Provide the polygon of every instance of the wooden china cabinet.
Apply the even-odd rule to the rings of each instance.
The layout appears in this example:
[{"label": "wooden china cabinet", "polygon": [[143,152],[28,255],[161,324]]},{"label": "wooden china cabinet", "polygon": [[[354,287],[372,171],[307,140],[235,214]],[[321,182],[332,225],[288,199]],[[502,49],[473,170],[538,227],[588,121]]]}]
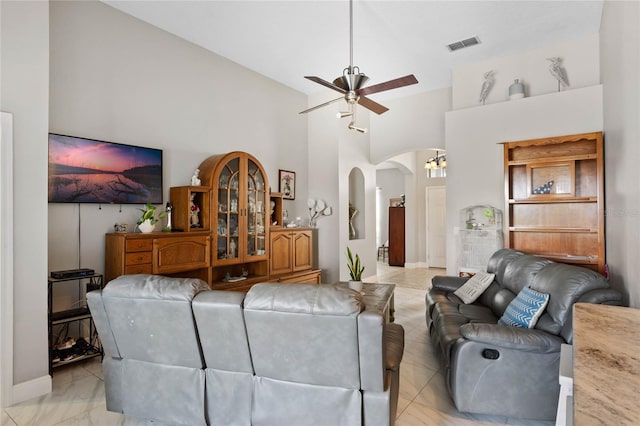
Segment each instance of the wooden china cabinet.
[{"label": "wooden china cabinet", "polygon": [[[258,282],[309,283],[320,283],[321,271],[313,268],[313,234],[310,228],[282,228],[282,194],[269,192],[268,178],[260,162],[248,153],[236,151],[227,154],[211,156],[199,166],[202,186],[171,187],[170,191],[173,232],[135,233],[111,233],[106,236],[105,276],[108,281],[120,275],[146,273],[199,278],[207,281],[212,289],[245,291]],[[271,225],[276,230],[270,239]]]},{"label": "wooden china cabinet", "polygon": [[215,289],[248,289],[254,283],[268,280],[269,266],[268,238],[269,234],[269,189],[267,176],[260,162],[248,153],[236,151],[226,154],[209,157],[199,167],[202,184],[211,188],[210,215],[210,226],[212,240],[211,261],[211,287]]},{"label": "wooden china cabinet", "polygon": [[540,255],[559,262],[575,264],[605,273],[604,194],[603,138],[601,132],[590,133],[504,143],[505,194],[507,218],[507,246],[532,254]]}]

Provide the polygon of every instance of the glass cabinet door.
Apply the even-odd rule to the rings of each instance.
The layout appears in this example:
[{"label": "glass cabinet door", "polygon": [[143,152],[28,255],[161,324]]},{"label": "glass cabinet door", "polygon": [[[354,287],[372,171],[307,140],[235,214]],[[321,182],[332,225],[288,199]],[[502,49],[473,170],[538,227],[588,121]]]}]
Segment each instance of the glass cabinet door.
[{"label": "glass cabinet door", "polygon": [[218,260],[231,259],[237,259],[239,256],[239,213],[240,165],[239,158],[234,158],[224,166],[219,176],[218,187],[218,203],[216,237],[216,248],[217,252],[216,257]]},{"label": "glass cabinet door", "polygon": [[256,163],[249,159],[248,161],[247,176],[247,257],[260,256],[264,256],[266,252],[265,224],[267,219],[266,214],[266,192],[265,179],[260,168]]}]

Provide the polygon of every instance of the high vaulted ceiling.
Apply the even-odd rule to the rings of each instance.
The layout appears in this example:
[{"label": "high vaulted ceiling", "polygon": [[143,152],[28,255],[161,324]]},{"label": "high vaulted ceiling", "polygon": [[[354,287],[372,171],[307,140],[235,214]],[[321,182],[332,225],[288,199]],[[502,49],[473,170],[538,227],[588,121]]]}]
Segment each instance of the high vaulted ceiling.
[{"label": "high vaulted ceiling", "polygon": [[[477,62],[592,34],[599,31],[603,1],[450,1],[354,0],[354,20],[353,63],[370,78],[369,85],[409,74],[415,74],[420,84],[391,91],[396,97],[450,86],[452,68],[459,64]],[[302,77],[314,75],[330,81],[342,74],[343,69],[349,65],[349,4],[347,0],[283,1],[238,1],[101,0],[106,4],[205,48],[294,89],[307,94],[329,90]],[[449,51],[445,45],[477,35],[481,44],[453,52]]]}]

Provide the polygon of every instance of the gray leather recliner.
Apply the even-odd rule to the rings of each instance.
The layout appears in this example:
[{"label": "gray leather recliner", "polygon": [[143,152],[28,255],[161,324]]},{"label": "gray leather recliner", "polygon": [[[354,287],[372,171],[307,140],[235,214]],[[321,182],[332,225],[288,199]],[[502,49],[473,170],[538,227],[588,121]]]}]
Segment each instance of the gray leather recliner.
[{"label": "gray leather recliner", "polygon": [[390,425],[394,423],[398,398],[399,370],[404,344],[404,333],[401,325],[385,324],[382,314],[365,310],[359,295],[351,290],[328,285],[279,284],[269,283],[255,285],[248,293],[209,290],[205,282],[195,279],[170,278],[148,275],[129,275],[112,280],[104,289],[88,293],[87,298],[105,353],[103,365],[108,410],[172,424],[253,425],[301,424]]},{"label": "gray leather recliner", "polygon": [[[332,286],[297,286],[294,292],[289,284],[258,284],[250,290],[245,300],[245,313],[247,332],[255,369],[253,425],[384,425],[393,424],[398,394],[399,371],[398,366],[403,352],[394,351],[393,344],[385,345],[384,319],[380,313],[365,311],[358,294],[352,291],[349,298],[344,297],[345,289]],[[399,325],[389,324],[386,328],[398,330]],[[385,362],[393,363],[395,367],[385,368]]]},{"label": "gray leather recliner", "polygon": [[[432,287],[426,294],[426,317],[428,330],[434,345],[439,348],[446,371],[446,381],[449,392],[458,411],[499,415],[518,418],[551,420],[555,418],[559,391],[558,375],[561,343],[572,343],[572,306],[578,302],[611,304],[618,305],[622,303],[622,294],[610,288],[603,276],[589,269],[555,262],[510,249],[496,251],[489,261],[486,271],[495,274],[495,280],[474,303],[466,305],[453,293],[468,279],[455,277],[437,276],[432,279]],[[533,329],[503,326],[497,323],[511,301],[525,286],[550,295],[547,307]]]},{"label": "gray leather recliner", "polygon": [[204,408],[205,400],[205,366],[200,347],[198,332],[191,308],[192,301],[197,294],[209,288],[203,281],[191,279],[171,279],[150,275],[135,275],[121,277],[110,282],[104,289],[88,293],[87,301],[104,348],[103,370],[104,374],[107,410],[123,413],[135,417],[156,420],[171,424],[206,425]]}]

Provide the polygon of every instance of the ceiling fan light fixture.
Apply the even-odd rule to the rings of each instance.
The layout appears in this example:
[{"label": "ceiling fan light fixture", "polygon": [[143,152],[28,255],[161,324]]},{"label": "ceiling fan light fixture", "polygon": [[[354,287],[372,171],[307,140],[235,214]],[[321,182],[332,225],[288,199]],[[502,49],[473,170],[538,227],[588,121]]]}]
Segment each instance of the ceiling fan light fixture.
[{"label": "ceiling fan light fixture", "polygon": [[[332,83],[316,76],[305,76],[305,78],[342,94],[344,99],[349,106],[349,113],[338,112],[338,118],[351,116],[352,120],[349,128],[365,133],[368,129],[355,127],[354,123],[355,119],[355,106],[358,104],[371,111],[379,115],[389,110],[382,105],[368,98],[368,95],[419,83],[413,74],[376,84],[367,87],[363,87],[369,79],[364,73],[361,73],[358,67],[353,65],[353,0],[349,0],[349,66],[343,69],[343,75],[335,79]],[[330,101],[302,111],[301,113],[306,113],[317,109],[339,100]]]},{"label": "ceiling fan light fixture", "polygon": [[343,111],[337,113],[337,118],[339,119],[347,117],[353,116],[353,112],[351,111]]},{"label": "ceiling fan light fixture", "polygon": [[355,126],[354,121],[350,122],[348,128],[352,130],[356,130],[358,132],[363,133],[367,133],[368,129]]}]

